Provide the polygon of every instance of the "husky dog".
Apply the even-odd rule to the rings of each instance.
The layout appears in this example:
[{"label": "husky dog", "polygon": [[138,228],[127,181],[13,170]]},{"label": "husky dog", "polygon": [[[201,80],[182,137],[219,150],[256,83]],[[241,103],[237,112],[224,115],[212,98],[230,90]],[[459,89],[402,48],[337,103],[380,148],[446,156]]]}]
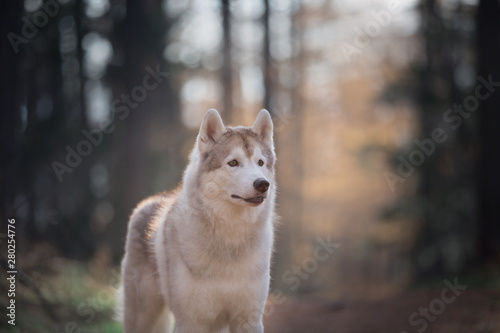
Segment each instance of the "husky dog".
[{"label": "husky dog", "polygon": [[275,193],[276,189],[274,171],[275,159],[273,136],[273,124],[268,110],[261,110],[252,127],[225,127],[217,111],[211,109],[204,116],[182,183],[177,190],[151,197],[141,202],[131,215],[122,266],[122,281],[119,298],[126,333],[171,332],[175,323],[175,333],[239,332],[263,332],[262,316],[269,288],[271,255],[273,247],[273,228]]}]

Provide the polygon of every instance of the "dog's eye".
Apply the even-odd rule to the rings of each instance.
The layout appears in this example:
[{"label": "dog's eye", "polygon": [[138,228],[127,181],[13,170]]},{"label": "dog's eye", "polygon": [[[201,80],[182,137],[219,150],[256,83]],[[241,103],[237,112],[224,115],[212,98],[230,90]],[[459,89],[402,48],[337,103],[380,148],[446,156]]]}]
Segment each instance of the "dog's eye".
[{"label": "dog's eye", "polygon": [[259,166],[263,166],[264,165],[264,161],[263,160],[259,160],[258,163]]},{"label": "dog's eye", "polygon": [[235,160],[232,160],[229,162],[228,163],[229,166],[234,167],[238,165],[238,161],[234,159]]}]

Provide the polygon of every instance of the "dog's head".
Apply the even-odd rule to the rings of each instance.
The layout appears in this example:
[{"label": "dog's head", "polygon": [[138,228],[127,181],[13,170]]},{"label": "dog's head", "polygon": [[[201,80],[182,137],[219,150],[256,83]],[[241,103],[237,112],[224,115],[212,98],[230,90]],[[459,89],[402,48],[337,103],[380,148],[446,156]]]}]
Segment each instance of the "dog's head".
[{"label": "dog's head", "polygon": [[204,116],[197,139],[196,150],[198,157],[197,184],[203,198],[210,198],[211,200],[224,201],[237,205],[250,207],[260,206],[274,192],[274,170],[275,158],[273,138],[273,124],[268,110],[261,110],[252,126],[248,127],[226,127],[223,123],[221,118],[216,110],[211,109]]}]

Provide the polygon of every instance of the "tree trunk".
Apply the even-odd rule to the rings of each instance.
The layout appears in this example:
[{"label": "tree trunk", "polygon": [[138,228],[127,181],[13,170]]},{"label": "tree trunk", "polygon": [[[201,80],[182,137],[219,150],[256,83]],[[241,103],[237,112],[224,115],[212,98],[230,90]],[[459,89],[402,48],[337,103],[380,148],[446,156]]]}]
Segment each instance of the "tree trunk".
[{"label": "tree trunk", "polygon": [[[478,111],[478,128],[480,143],[480,154],[478,164],[478,194],[480,214],[479,218],[480,224],[479,251],[482,259],[487,260],[500,257],[500,210],[499,206],[500,200],[500,153],[499,149],[500,137],[500,93],[499,88],[495,87],[496,91],[492,92],[490,97],[482,101]],[[494,82],[500,82],[500,3],[495,0],[481,0],[477,12],[477,42],[478,64],[478,75],[488,81],[490,76]]]},{"label": "tree trunk", "polygon": [[[124,237],[115,235],[125,235],[128,219],[134,207],[143,199],[154,192],[153,179],[155,168],[150,161],[154,158],[149,144],[154,124],[161,123],[167,135],[168,149],[162,155],[161,161],[169,160],[169,169],[163,172],[174,173],[174,169],[183,161],[180,155],[182,138],[182,127],[180,126],[179,105],[177,94],[174,90],[171,77],[161,74],[161,80],[156,87],[149,91],[143,100],[133,100],[134,91],[142,87],[144,77],[149,74],[147,67],[152,71],[169,72],[168,64],[161,56],[164,49],[170,26],[170,18],[167,18],[162,8],[163,0],[143,1],[127,0],[127,15],[123,23],[124,33],[120,38],[126,61],[121,71],[123,73],[121,79],[125,84],[115,89],[115,98],[120,99],[124,94],[129,95],[135,105],[130,107],[130,111],[126,119],[117,124],[120,129],[113,135],[114,145],[119,152],[119,159],[114,174],[114,183],[120,186],[113,189],[116,206],[116,214],[104,237],[113,250],[117,261],[123,253]],[[171,184],[161,184],[156,186],[166,191]]]},{"label": "tree trunk", "polygon": [[15,194],[16,162],[18,155],[18,142],[20,123],[20,94],[18,89],[20,85],[19,74],[19,61],[24,53],[23,48],[24,44],[19,45],[20,52],[16,54],[7,37],[10,32],[20,34],[22,21],[20,19],[23,13],[23,1],[4,1],[0,6],[1,36],[4,38],[3,45],[0,49],[0,87],[0,104],[2,107],[2,112],[0,112],[0,158],[2,162],[0,165],[0,216],[3,220],[2,223],[7,222],[4,219],[14,217],[13,203]]},{"label": "tree trunk", "polygon": [[222,110],[223,116],[228,124],[234,121],[232,113],[233,113],[233,89],[232,66],[232,60],[231,49],[232,45],[231,40],[231,14],[229,0],[221,0],[221,4],[223,27],[223,61],[221,78],[223,89],[223,106]]},{"label": "tree trunk", "polygon": [[272,100],[272,89],[273,91],[272,74],[271,58],[270,49],[270,29],[269,25],[270,11],[269,0],[264,0],[265,9],[263,17],[264,36],[263,55],[263,69],[264,85],[265,93],[263,103],[263,108],[267,109],[271,111],[273,109]]}]

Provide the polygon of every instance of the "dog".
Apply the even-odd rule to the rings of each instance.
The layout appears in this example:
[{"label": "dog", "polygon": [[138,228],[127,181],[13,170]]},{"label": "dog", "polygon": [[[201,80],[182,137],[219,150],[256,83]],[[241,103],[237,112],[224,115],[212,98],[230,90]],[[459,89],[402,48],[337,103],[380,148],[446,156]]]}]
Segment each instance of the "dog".
[{"label": "dog", "polygon": [[226,127],[217,111],[211,108],[204,117],[181,184],[176,190],[151,197],[139,203],[130,217],[122,267],[122,282],[119,291],[119,306],[126,333],[172,332],[175,324],[175,333],[242,332],[263,332],[262,316],[269,290],[271,257],[273,252],[276,189],[274,169],[276,160],[273,137],[273,124],[269,111],[261,110],[252,126]]}]

